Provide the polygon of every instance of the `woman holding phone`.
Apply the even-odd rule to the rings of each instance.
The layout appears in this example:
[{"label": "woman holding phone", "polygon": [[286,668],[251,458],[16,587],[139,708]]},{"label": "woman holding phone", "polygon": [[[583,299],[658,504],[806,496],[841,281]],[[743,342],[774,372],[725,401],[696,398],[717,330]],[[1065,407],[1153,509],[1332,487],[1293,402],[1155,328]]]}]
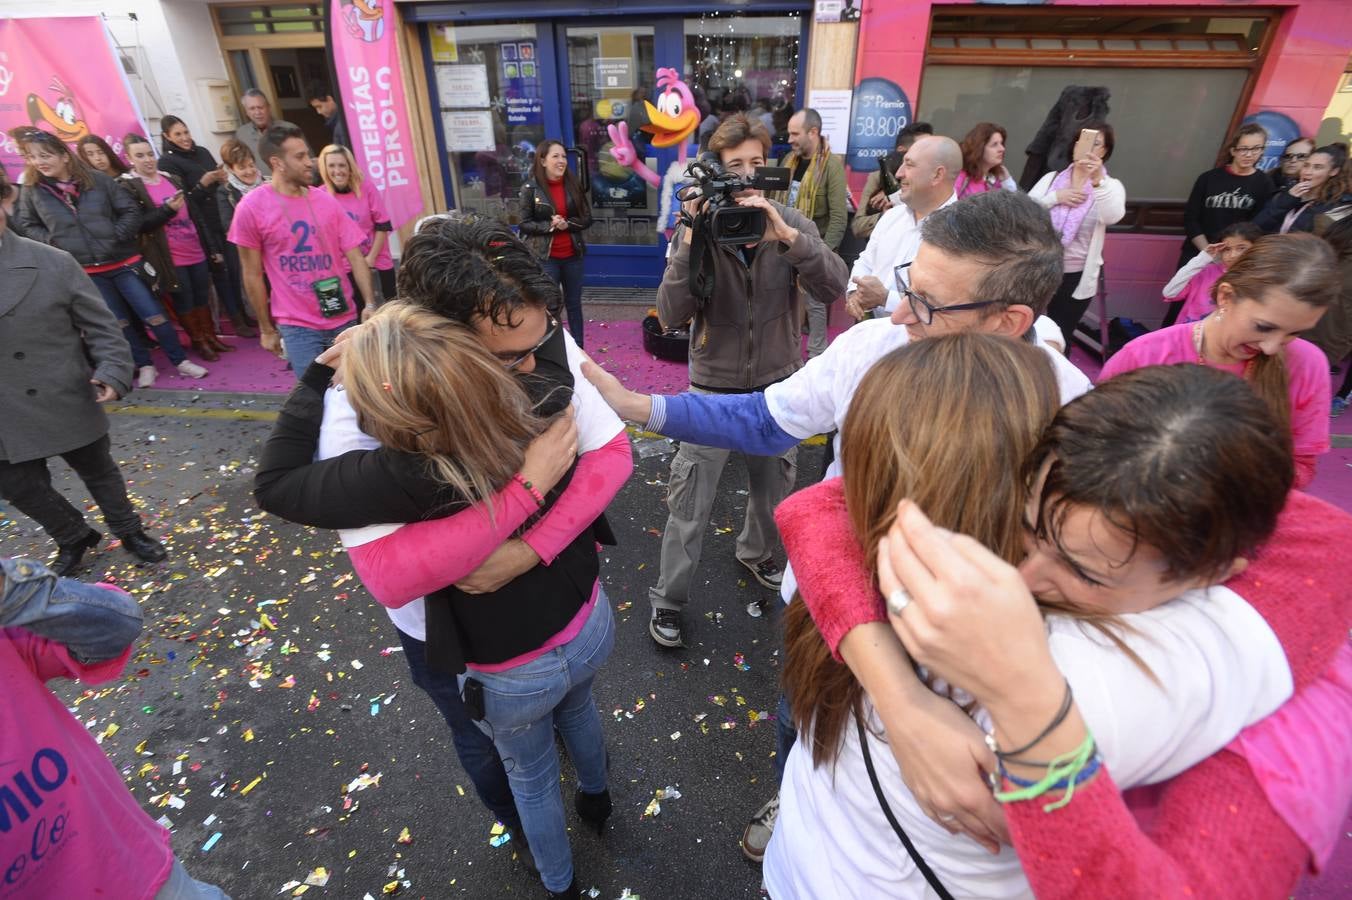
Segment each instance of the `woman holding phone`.
[{"label": "woman holding phone", "polygon": [[136,174],[156,207],[151,223],[157,222],[168,244],[175,277],[168,285],[176,317],[191,339],[194,351],[206,361],[218,361],[220,351],[234,350],[215,335],[209,304],[210,278],[208,260],[221,264],[223,248],[212,239],[212,232],[195,208],[187,202],[183,184],[173,175],[159,171],[153,148],[147,140],[138,135],[128,135],[125,141]]},{"label": "woman holding phone", "polygon": [[1074,330],[1098,290],[1106,228],[1122,219],[1125,214],[1125,189],[1122,183],[1108,174],[1106,164],[1113,151],[1115,140],[1112,125],[1094,122],[1085,128],[1075,146],[1071,165],[1059,172],[1047,173],[1028,194],[1050,211],[1053,224],[1060,232],[1064,250],[1062,283],[1049,304],[1046,315],[1060,327],[1066,353],[1071,349]]},{"label": "woman holding phone", "polygon": [[546,140],[537,147],[530,179],[523,185],[521,193],[522,215],[520,230],[526,242],[552,278],[562,286],[570,332],[580,348],[584,343],[584,321],[582,308],[583,262],[586,246],[582,233],[593,224],[590,205],[576,177],[569,168],[566,147],[557,140]]}]

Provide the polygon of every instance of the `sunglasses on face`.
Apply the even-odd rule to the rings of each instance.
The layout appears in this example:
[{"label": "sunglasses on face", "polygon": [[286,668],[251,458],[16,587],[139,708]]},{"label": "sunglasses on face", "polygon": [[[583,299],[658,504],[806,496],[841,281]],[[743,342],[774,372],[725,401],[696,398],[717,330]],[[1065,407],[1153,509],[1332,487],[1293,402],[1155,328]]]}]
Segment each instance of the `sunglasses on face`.
[{"label": "sunglasses on face", "polygon": [[548,328],[542,339],[529,350],[522,354],[516,356],[515,351],[511,351],[506,354],[495,354],[507,370],[513,370],[540,350],[555,334],[559,330],[560,324],[558,320],[551,315],[548,320]]},{"label": "sunglasses on face", "polygon": [[1312,154],[1308,153],[1284,153],[1281,158],[1282,160],[1291,161],[1302,161],[1308,158]]}]

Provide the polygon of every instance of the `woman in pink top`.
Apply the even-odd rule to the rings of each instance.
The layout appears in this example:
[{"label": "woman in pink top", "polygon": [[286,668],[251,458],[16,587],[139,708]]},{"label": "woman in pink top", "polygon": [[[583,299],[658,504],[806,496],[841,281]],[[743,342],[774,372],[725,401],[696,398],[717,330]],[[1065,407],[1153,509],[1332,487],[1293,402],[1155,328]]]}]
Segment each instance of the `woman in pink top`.
[{"label": "woman in pink top", "polygon": [[183,184],[173,175],[160,171],[152,145],[140,135],[128,134],[124,140],[135,177],[141,181],[153,204],[169,214],[160,226],[167,242],[177,284],[170,292],[175,314],[180,324],[190,337],[194,349],[206,362],[219,360],[219,351],[230,351],[236,349],[217,338],[209,306],[210,274],[207,257],[219,264],[223,259],[223,248],[216,246],[213,238],[191,204],[186,202]]},{"label": "woman in pink top", "polygon": [[1183,302],[1178,321],[1186,323],[1200,321],[1215,309],[1212,295],[1215,283],[1263,234],[1262,229],[1252,222],[1237,222],[1222,230],[1221,239],[1181,267],[1162,292],[1165,303]]},{"label": "woman in pink top", "polygon": [[[395,270],[387,241],[393,226],[384,206],[380,191],[374,184],[369,184],[357,167],[351,151],[344,146],[328,145],[321,151],[318,161],[319,172],[327,191],[332,195],[344,212],[360,229],[365,237],[359,249],[375,275],[380,294],[377,303],[394,298],[396,290]],[[354,280],[354,296],[358,296]]]},{"label": "woman in pink top", "polygon": [[1317,457],[1329,450],[1328,410],[1332,399],[1326,358],[1315,346],[1297,337],[1315,326],[1341,290],[1335,255],[1323,240],[1307,234],[1270,235],[1257,241],[1216,283],[1212,291],[1217,309],[1199,322],[1172,325],[1131,341],[1105,364],[1100,381],[1143,366],[1196,362],[1244,377],[1292,432],[1297,488],[1308,485],[1314,477]]},{"label": "woman in pink top", "polygon": [[1016,191],[1018,186],[1004,165],[1006,149],[1007,131],[1002,125],[982,121],[972,128],[961,142],[963,158],[963,170],[958,174],[955,184],[955,192],[959,199],[992,190],[1002,189]]}]

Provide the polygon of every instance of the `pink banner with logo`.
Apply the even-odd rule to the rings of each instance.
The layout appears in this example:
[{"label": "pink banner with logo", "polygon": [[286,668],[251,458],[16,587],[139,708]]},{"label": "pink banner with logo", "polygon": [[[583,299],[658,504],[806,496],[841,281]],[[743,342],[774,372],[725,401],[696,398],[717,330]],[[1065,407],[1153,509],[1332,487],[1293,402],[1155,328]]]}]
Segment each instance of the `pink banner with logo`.
[{"label": "pink banner with logo", "polygon": [[123,70],[113,52],[112,40],[101,20],[95,17],[0,19],[0,133],[0,163],[15,180],[24,167],[8,131],[18,126],[33,126],[54,134],[71,144],[90,134],[102,137],[120,153],[123,136],[129,132],[147,133]]},{"label": "pink banner with logo", "polygon": [[421,189],[399,62],[397,39],[399,25],[393,0],[331,0],[329,8],[329,39],[336,76],[335,97],[342,105],[355,159],[369,182],[380,188],[393,225],[397,228],[422,211]]}]

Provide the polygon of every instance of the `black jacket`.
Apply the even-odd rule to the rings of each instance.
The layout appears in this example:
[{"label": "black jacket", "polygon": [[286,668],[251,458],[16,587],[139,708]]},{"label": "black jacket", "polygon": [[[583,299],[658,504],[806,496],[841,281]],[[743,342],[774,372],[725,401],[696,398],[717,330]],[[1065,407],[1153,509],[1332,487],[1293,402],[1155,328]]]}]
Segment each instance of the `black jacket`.
[{"label": "black jacket", "polygon": [[137,241],[141,223],[141,211],[131,194],[102,173],[92,172],[92,187],[80,192],[72,207],[59,193],[59,189],[46,185],[45,179],[25,188],[21,195],[17,215],[20,231],[28,238],[57,247],[70,253],[83,266],[103,265],[124,260],[140,253]]},{"label": "black jacket", "polygon": [[572,241],[574,254],[581,256],[585,251],[586,244],[581,233],[593,224],[590,206],[584,198],[579,209],[571,193],[564,191],[568,201],[566,211],[559,213],[547,188],[541,186],[533,179],[528,179],[522,188],[520,196],[522,208],[522,220],[519,227],[525,241],[534,253],[541,258],[549,258],[555,232],[551,230],[552,217],[556,214],[562,214],[568,221],[568,233]]},{"label": "black jacket", "polygon": [[203,222],[214,246],[224,246],[225,232],[220,221],[216,197],[220,185],[206,186],[201,184],[201,177],[220,166],[207,149],[195,144],[191,150],[186,151],[164,138],[162,142],[163,151],[159,164],[161,171],[174,175],[181,181],[195,222],[199,219]]},{"label": "black jacket", "polygon": [[1287,190],[1282,190],[1274,195],[1252,220],[1254,224],[1270,234],[1279,232],[1288,214],[1294,210],[1300,209],[1288,232],[1313,232],[1316,215],[1352,202],[1352,195],[1344,194],[1332,200],[1322,202],[1308,201],[1294,196]]},{"label": "black jacket", "polygon": [[[412,522],[449,515],[469,504],[433,477],[421,456],[389,450],[355,451],[314,463],[323,415],[323,397],[333,370],[316,363],[307,371],[286,402],[263,449],[253,492],[260,508],[291,521],[326,528],[354,528],[377,523]],[[615,543],[604,516],[582,531],[549,566],[539,565],[490,595],[467,595],[450,585],[427,596],[427,661],[439,670],[455,674],[464,671],[466,662],[498,663],[530,651],[563,629],[588,599],[600,568],[595,543]],[[561,331],[536,354],[536,372],[521,378],[542,416],[562,410],[572,399],[572,381]],[[572,474],[572,470],[546,497],[546,507],[521,526],[524,532],[558,500]]]}]

